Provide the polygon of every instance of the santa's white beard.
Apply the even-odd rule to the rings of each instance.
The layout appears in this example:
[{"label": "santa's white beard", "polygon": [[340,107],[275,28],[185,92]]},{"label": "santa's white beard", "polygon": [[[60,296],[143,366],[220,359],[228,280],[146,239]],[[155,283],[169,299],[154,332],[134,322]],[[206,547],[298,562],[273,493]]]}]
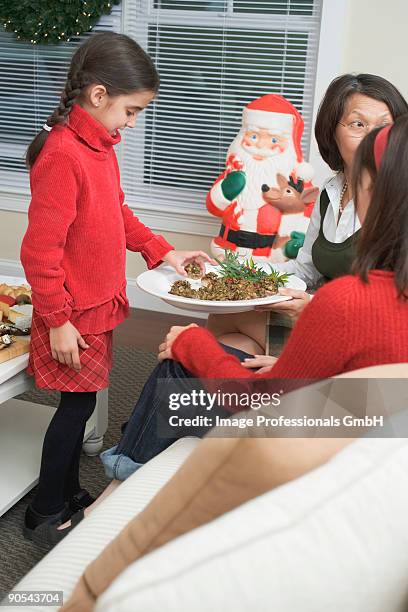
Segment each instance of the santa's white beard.
[{"label": "santa's white beard", "polygon": [[244,190],[237,198],[238,205],[245,210],[255,209],[259,208],[265,204],[262,195],[262,185],[266,184],[270,187],[278,187],[277,178],[277,174],[281,174],[288,178],[296,167],[297,160],[296,155],[292,145],[288,146],[287,150],[282,153],[266,157],[262,160],[254,160],[252,154],[245,150],[241,144],[242,136],[240,133],[231,144],[228,151],[228,155],[235,154],[243,162],[246,175],[246,185]]}]

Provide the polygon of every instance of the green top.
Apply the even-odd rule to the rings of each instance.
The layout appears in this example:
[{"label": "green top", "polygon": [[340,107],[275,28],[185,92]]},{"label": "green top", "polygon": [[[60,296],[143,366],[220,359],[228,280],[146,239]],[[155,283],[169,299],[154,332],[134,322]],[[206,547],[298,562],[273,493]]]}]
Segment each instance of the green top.
[{"label": "green top", "polygon": [[323,226],[324,220],[330,201],[326,190],[324,189],[321,194],[320,201],[321,222],[318,236],[312,247],[312,255],[313,263],[317,270],[324,276],[327,281],[351,273],[351,268],[356,256],[356,250],[358,238],[361,230],[360,229],[342,243],[334,243],[327,240],[323,232]]}]

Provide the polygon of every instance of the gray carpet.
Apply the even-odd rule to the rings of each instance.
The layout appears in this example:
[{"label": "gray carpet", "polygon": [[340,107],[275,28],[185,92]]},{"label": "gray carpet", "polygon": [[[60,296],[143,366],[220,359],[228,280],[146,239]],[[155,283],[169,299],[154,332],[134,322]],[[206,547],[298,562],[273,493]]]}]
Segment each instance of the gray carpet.
[{"label": "gray carpet", "polygon": [[[111,378],[109,402],[109,424],[107,433],[104,439],[104,450],[116,444],[120,437],[120,425],[127,420],[139,395],[143,385],[156,363],[156,357],[151,353],[131,347],[120,347],[114,349],[115,363]],[[24,512],[27,504],[33,499],[35,488],[0,518],[0,591],[8,591],[47,553],[23,538],[22,527]],[[97,496],[105,487],[108,482],[101,463],[98,457],[87,457],[83,452],[81,460],[81,483],[92,495]],[[58,393],[53,393],[34,391],[23,395],[19,398],[57,406],[59,397]]]}]

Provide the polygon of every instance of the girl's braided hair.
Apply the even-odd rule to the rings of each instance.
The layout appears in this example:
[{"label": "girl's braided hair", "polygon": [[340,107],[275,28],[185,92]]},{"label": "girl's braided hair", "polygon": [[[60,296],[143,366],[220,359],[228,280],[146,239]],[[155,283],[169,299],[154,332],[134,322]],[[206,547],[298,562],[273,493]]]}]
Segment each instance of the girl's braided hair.
[{"label": "girl's braided hair", "polygon": [[[80,102],[84,97],[85,90],[89,85],[98,84],[102,85],[106,88],[108,95],[112,97],[129,94],[139,91],[157,91],[159,86],[159,76],[151,59],[135,41],[126,35],[109,32],[103,32],[91,36],[77,49],[72,58],[64,88],[61,94],[59,104],[48,118],[46,122],[50,128],[67,123],[69,114],[74,104]],[[26,155],[26,162],[28,169],[32,167],[47,139],[49,132],[43,128],[35,137],[28,147]]]}]

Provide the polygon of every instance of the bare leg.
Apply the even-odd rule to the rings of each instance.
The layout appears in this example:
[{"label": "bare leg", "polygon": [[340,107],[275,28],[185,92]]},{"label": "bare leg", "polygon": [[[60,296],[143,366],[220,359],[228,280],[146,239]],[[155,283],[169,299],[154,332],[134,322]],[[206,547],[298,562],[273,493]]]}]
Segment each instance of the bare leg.
[{"label": "bare leg", "polygon": [[247,353],[251,355],[263,355],[265,352],[264,348],[251,338],[243,334],[239,333],[228,333],[217,337],[218,341],[226,345],[231,347],[236,348]]},{"label": "bare leg", "polygon": [[[84,515],[87,516],[107,497],[120,485],[122,481],[116,480],[112,480],[102,493],[99,496],[94,503],[87,507],[84,512]],[[58,529],[63,529],[72,525],[70,520],[58,527]]]},{"label": "bare leg", "polygon": [[218,315],[210,314],[207,321],[207,329],[212,332],[219,341],[252,354],[265,354],[265,334],[267,317],[267,313],[254,310],[234,315]]},{"label": "bare leg", "polygon": [[85,512],[85,516],[86,516],[91,512],[107,497],[114,491],[115,491],[122,482],[122,481],[113,479],[109,484],[99,496],[95,501],[95,502],[86,508]]}]

